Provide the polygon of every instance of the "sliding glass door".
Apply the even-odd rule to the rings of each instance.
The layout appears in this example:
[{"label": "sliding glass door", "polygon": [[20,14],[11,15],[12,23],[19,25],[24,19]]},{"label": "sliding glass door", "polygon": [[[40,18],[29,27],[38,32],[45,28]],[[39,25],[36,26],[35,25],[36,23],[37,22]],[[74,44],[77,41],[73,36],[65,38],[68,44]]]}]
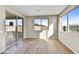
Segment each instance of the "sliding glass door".
[{"label": "sliding glass door", "polygon": [[13,45],[19,40],[23,39],[23,19],[6,19],[6,46],[7,48]]},{"label": "sliding glass door", "polygon": [[16,20],[14,19],[7,19],[6,22],[6,46],[8,47],[16,42]]}]

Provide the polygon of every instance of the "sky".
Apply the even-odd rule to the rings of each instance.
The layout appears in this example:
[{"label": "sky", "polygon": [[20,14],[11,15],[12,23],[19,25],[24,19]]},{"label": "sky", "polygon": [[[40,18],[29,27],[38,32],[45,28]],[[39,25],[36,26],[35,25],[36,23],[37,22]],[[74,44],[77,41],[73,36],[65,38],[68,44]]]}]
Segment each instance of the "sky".
[{"label": "sky", "polygon": [[62,26],[67,26],[67,14],[65,14],[65,15],[61,17],[61,20]]},{"label": "sky", "polygon": [[[71,10],[68,14],[69,23],[70,25],[75,24],[79,24],[79,7],[74,8],[76,9]],[[67,15],[66,13],[63,17],[62,15],[62,23],[63,27],[65,25],[67,25]]]}]

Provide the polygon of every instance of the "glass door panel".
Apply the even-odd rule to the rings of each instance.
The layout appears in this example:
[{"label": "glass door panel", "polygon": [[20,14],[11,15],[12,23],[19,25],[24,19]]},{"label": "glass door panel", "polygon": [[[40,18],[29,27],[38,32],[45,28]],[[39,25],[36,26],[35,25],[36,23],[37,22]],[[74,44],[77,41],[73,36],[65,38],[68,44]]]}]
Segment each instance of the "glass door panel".
[{"label": "glass door panel", "polygon": [[14,19],[8,19],[10,20],[6,20],[6,47],[8,47],[14,43],[16,42],[16,20]]},{"label": "glass door panel", "polygon": [[23,38],[23,19],[17,19],[17,40],[19,40]]}]

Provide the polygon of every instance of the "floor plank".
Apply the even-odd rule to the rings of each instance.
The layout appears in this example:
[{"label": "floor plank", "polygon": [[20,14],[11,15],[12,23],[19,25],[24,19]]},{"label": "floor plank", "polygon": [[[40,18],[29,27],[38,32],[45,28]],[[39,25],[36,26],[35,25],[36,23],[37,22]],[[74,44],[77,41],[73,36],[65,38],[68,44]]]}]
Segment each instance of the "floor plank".
[{"label": "floor plank", "polygon": [[2,53],[5,54],[73,54],[73,52],[71,51],[59,41],[54,39],[50,40],[51,39],[46,40],[40,39],[26,39],[24,40],[19,42],[15,45]]}]

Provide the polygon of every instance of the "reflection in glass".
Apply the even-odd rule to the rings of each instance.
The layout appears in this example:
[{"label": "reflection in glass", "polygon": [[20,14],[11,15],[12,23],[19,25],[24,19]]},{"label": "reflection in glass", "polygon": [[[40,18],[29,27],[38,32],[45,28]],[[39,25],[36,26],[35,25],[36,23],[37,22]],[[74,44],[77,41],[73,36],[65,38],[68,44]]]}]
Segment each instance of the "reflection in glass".
[{"label": "reflection in glass", "polygon": [[23,38],[23,31],[22,26],[23,28],[22,22],[23,24],[22,20],[23,21],[22,19],[17,19],[17,39],[19,40]]},{"label": "reflection in glass", "polygon": [[6,47],[8,48],[9,47],[19,40],[21,40],[23,37],[23,20],[21,19],[10,19],[8,20],[7,18],[6,23]]},{"label": "reflection in glass", "polygon": [[15,43],[16,39],[16,20],[14,19],[9,20],[11,19],[7,20],[6,21],[6,46],[8,47],[14,43]]}]

